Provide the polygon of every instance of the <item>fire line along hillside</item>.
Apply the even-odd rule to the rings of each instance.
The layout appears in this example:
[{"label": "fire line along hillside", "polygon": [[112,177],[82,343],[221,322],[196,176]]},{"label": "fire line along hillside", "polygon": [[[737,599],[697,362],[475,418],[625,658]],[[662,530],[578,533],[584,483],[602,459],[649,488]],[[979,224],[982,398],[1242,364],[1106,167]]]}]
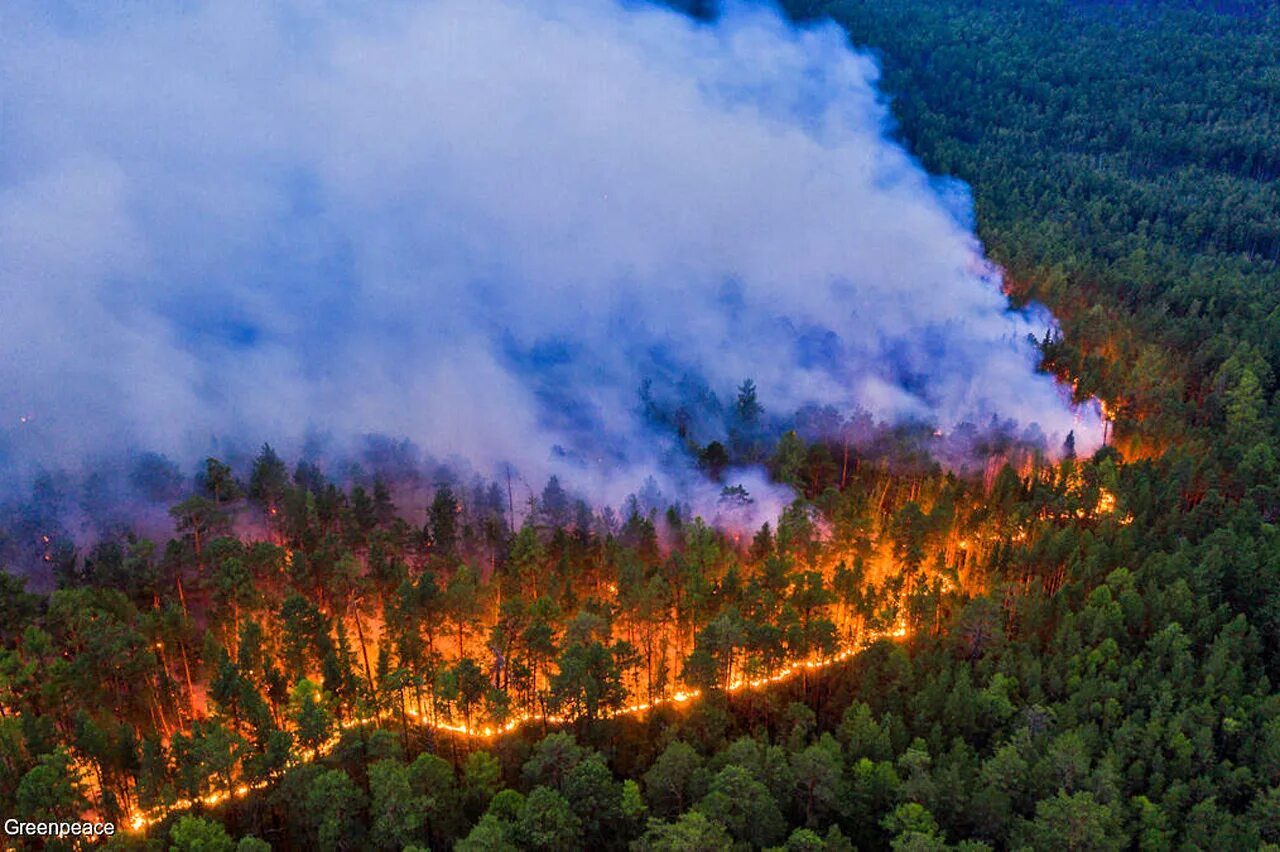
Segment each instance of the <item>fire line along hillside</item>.
[{"label": "fire line along hillside", "polygon": [[[24,823],[113,822],[108,849],[1265,849],[1280,846],[1280,399],[1280,147],[1280,11],[1271,3],[876,0],[784,3],[790,23],[751,8],[596,6],[584,1],[548,18],[504,4],[453,17],[440,44],[579,51],[573,28],[617,49],[573,58],[612,84],[569,118],[598,135],[579,179],[606,162],[640,211],[661,170],[628,184],[602,143],[643,133],[665,140],[653,102],[704,88],[723,119],[762,146],[801,139],[795,157],[848,142],[808,110],[860,121],[905,194],[821,224],[847,234],[861,217],[921,223],[973,266],[936,292],[967,296],[977,330],[949,336],[894,297],[871,301],[865,280],[812,304],[804,322],[752,322],[775,257],[694,294],[707,350],[626,335],[542,238],[621,264],[652,289],[629,304],[643,320],[665,318],[661,277],[688,272],[646,244],[577,240],[524,226],[568,222],[597,238],[614,212],[557,172],[528,206],[484,206],[526,178],[515,168],[493,182],[429,171],[437,198],[466,195],[468,220],[414,204],[426,156],[469,155],[428,127],[421,146],[388,144],[417,126],[337,128],[282,178],[293,138],[373,86],[410,122],[397,93],[433,98],[429,75],[406,82],[376,56],[433,33],[290,12],[285,31],[247,7],[200,20],[202,33],[252,32],[215,98],[179,76],[170,85],[206,107],[242,103],[233,148],[165,124],[140,145],[110,108],[121,58],[112,21],[10,11],[29,44],[54,43],[67,64],[102,68],[84,124],[107,141],[34,189],[13,177],[29,162],[0,155],[0,270],[16,281],[35,269],[97,322],[148,316],[105,353],[163,352],[170,363],[132,396],[83,396],[83,412],[30,388],[84,375],[71,352],[7,358],[0,382],[51,405],[18,412],[0,436],[0,466],[15,471],[0,500],[0,808]],[[60,105],[88,83],[42,89],[41,56],[1,35],[16,149],[38,162],[75,146],[23,105],[21,85]],[[240,411],[261,430],[194,452],[145,450],[167,411],[176,419]],[[427,305],[394,288],[422,266],[417,227],[430,234],[436,272],[466,269],[493,311],[464,316],[455,290]],[[745,200],[718,194],[662,234],[713,254],[733,240]],[[279,258],[309,264],[308,320],[287,318],[279,282],[259,281],[258,302],[214,270],[275,269]],[[206,61],[178,12],[136,19],[144,64]],[[687,164],[690,185],[748,155],[690,123],[659,159]],[[502,288],[503,275],[537,277],[543,262],[567,279],[542,291],[583,307],[568,330]],[[462,110],[486,163],[554,162],[564,138],[522,135],[513,154]],[[1046,407],[1043,423],[1011,414],[946,420],[959,399],[1015,404],[1021,394]],[[820,313],[852,292],[881,309],[858,341]],[[446,352],[493,413],[473,421],[462,394],[415,357]],[[395,309],[454,316],[461,333],[428,350]],[[377,430],[307,429],[345,399],[380,420]],[[76,459],[37,455],[93,424],[114,436]],[[386,376],[434,397],[374,405]],[[512,127],[531,133],[542,104],[511,96]],[[145,237],[161,226],[209,236],[162,250]],[[158,299],[151,271],[174,269],[191,277]],[[760,44],[800,65],[757,73]],[[401,439],[402,408],[440,444]],[[485,232],[491,267],[454,248]],[[215,191],[184,168],[188,160],[227,178]],[[373,170],[415,191],[378,197]],[[280,101],[252,100],[264,80],[287,86]],[[500,253],[504,238],[538,260],[523,266]],[[368,232],[337,217],[335,200],[370,223]],[[577,83],[551,65],[540,90]],[[831,394],[846,381],[864,394],[847,406]],[[81,275],[113,285],[83,299]],[[446,55],[455,74],[472,70],[464,51]],[[808,254],[840,258],[823,234]],[[1000,288],[1026,312],[1005,316]],[[365,174],[355,150],[383,157]],[[217,384],[230,365],[247,383]],[[839,62],[802,65],[828,48]],[[657,74],[635,56],[663,56]]]}]

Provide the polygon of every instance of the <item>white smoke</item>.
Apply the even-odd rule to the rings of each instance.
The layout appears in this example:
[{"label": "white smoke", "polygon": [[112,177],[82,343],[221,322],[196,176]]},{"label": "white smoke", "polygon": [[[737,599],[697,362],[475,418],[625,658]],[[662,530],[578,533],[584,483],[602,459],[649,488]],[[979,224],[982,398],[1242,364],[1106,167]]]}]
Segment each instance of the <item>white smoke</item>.
[{"label": "white smoke", "polygon": [[955,208],[955,186],[942,189],[886,134],[890,113],[876,89],[877,67],[832,25],[796,29],[770,10],[732,5],[715,24],[699,24],[669,11],[610,0],[446,0],[378,5],[232,0],[164,5],[109,3],[73,12],[33,0],[0,8],[0,451],[16,461],[150,447],[191,458],[217,437],[280,441],[308,432],[405,434],[439,456],[462,455],[479,465],[515,459],[534,479],[574,461],[569,478],[614,503],[664,457],[636,410],[641,379],[669,388],[686,376],[725,396],[749,376],[772,412],[812,402],[927,420],[943,428],[996,415],[1038,425],[1054,441],[1075,427],[1081,451],[1097,443],[1097,417],[1080,422],[1050,378],[1036,373],[1036,352],[1025,336],[1044,334],[1044,317],[1010,312],[997,275]]}]

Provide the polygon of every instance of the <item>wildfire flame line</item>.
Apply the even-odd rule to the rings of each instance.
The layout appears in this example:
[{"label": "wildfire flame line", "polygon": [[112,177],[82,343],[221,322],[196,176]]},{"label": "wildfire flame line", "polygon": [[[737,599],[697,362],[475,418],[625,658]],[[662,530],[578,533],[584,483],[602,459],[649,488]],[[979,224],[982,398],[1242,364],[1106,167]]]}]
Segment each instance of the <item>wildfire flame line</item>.
[{"label": "wildfire flame line", "polygon": [[[892,631],[872,632],[859,644],[843,648],[833,655],[794,662],[768,676],[733,678],[724,689],[729,693],[759,690],[791,679],[802,673],[821,670],[851,659],[873,642],[883,639],[900,639],[907,635],[906,626],[900,623]],[[530,713],[514,717],[501,725],[466,726],[424,717],[416,711],[405,709],[405,714],[419,726],[477,740],[486,740],[513,732],[528,724],[565,724],[574,721],[564,715]],[[189,810],[198,803],[212,807],[265,788],[277,779],[273,777],[250,783],[243,783],[231,790],[214,792],[196,800],[184,798],[162,807],[131,813],[127,825],[135,832],[140,832],[176,813]],[[392,710],[377,715],[345,720],[339,726],[339,731],[315,749],[305,750],[287,764],[287,768],[311,762],[330,753],[340,741],[342,732],[360,726],[394,720],[396,715]],[[678,690],[670,696],[650,702],[639,702],[602,714],[606,719],[637,715],[664,705],[682,705],[702,697],[702,689]],[[1115,515],[1118,501],[1113,493],[1103,487],[1093,513],[1103,516]],[[1133,522],[1132,514],[1118,519],[1122,526]],[[1016,540],[1026,539],[1026,531],[1019,531],[1012,536]],[[957,544],[960,549],[967,550],[971,543],[966,539]],[[1084,518],[1088,513],[1081,508],[1076,515]]]},{"label": "wildfire flame line", "polygon": [[[758,690],[787,681],[803,673],[825,669],[851,659],[873,642],[882,639],[900,639],[908,635],[905,625],[899,624],[894,630],[871,634],[864,642],[841,650],[830,656],[795,662],[770,675],[756,678],[734,678],[724,690],[730,693]],[[231,790],[214,792],[198,799],[183,798],[163,807],[145,811],[135,811],[128,819],[129,829],[139,833],[173,815],[193,808],[197,802],[211,808],[232,799],[242,799],[251,793],[268,787],[275,779],[271,778],[249,783],[243,783]],[[522,714],[499,726],[465,726],[424,718],[416,711],[406,710],[407,715],[420,726],[478,740],[486,740],[514,732],[523,726],[531,724],[566,724],[574,720],[557,714]],[[330,753],[340,742],[343,731],[392,719],[395,715],[389,711],[378,715],[346,720],[340,724],[340,731],[314,749],[304,750],[289,766],[306,764]],[[702,689],[676,691],[668,698],[632,704],[604,714],[604,718],[610,719],[636,715],[667,705],[683,705],[702,697]]]}]

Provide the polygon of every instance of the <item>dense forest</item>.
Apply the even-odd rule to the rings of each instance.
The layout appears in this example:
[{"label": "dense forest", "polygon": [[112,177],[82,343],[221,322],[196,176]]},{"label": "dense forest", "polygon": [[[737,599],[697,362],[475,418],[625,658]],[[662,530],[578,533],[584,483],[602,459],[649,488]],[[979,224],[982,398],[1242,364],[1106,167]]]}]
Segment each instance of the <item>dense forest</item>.
[{"label": "dense forest", "polygon": [[[974,434],[971,465],[943,467],[938,439],[926,425],[887,426],[829,411],[803,411],[768,433],[750,381],[722,409],[733,440],[686,447],[709,480],[756,461],[799,496],[774,523],[747,532],[709,524],[650,488],[614,511],[586,504],[553,479],[522,497],[506,482],[394,463],[330,469],[265,448],[249,459],[205,459],[192,477],[163,456],[137,458],[132,481],[176,532],[164,538],[114,517],[97,544],[77,547],[61,524],[63,506],[94,507],[93,485],[47,477],[5,515],[0,547],[8,560],[35,548],[53,590],[32,592],[17,575],[0,573],[0,810],[34,819],[91,813],[123,827],[110,846],[185,850],[324,849],[1239,849],[1280,843],[1280,483],[1274,446],[1280,415],[1280,196],[1280,13],[1273,4],[837,0],[788,4],[796,17],[830,16],[879,53],[900,136],[932,173],[958,176],[974,189],[977,230],[1017,298],[1044,302],[1061,321],[1061,335],[1043,341],[1046,369],[1107,406],[1112,442],[1087,459],[998,426]],[[726,486],[725,511],[754,496]]]}]

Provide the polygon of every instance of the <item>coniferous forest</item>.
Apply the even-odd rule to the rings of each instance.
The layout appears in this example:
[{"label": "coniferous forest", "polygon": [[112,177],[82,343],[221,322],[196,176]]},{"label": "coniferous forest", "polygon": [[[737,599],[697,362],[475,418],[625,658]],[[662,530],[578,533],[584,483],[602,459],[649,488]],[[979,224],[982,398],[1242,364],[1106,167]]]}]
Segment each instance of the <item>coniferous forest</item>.
[{"label": "coniferous forest", "polygon": [[[120,826],[107,848],[201,850],[317,849],[608,850],[1256,849],[1280,846],[1280,193],[1280,7],[1268,2],[1021,0],[790,0],[784,10],[800,22],[828,16],[878,57],[897,137],[931,174],[955,176],[973,189],[975,228],[1013,300],[1046,305],[1059,326],[1038,342],[1043,370],[1106,413],[1106,443],[1094,452],[1045,445],[1015,423],[994,421],[957,440],[925,425],[821,407],[782,411],[752,381],[699,397],[697,417],[714,416],[725,439],[708,440],[679,401],[637,393],[646,421],[673,438],[730,520],[764,499],[734,484],[729,472],[756,464],[795,498],[750,530],[708,518],[651,482],[620,505],[601,507],[563,481],[486,476],[388,439],[341,460],[289,456],[268,444],[231,458],[133,455],[126,475],[136,499],[118,504],[95,477],[43,476],[2,508],[0,630],[0,814],[54,820],[87,813]],[[66,527],[71,508],[97,531],[91,542]]]}]

